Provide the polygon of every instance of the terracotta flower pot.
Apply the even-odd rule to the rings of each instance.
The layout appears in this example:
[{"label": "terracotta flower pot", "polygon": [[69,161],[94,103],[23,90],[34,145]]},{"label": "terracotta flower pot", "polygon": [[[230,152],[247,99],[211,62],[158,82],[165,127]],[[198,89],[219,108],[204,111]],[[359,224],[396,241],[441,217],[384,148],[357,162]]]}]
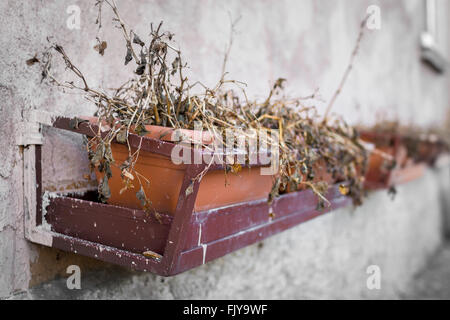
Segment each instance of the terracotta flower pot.
[{"label": "terracotta flower pot", "polygon": [[384,184],[389,178],[390,172],[395,168],[395,162],[394,151],[390,148],[379,148],[375,149],[370,153],[368,161],[368,168],[366,172],[365,179],[366,185],[380,184]]},{"label": "terracotta flower pot", "polygon": [[[201,211],[242,202],[267,198],[272,186],[272,176],[261,175],[258,167],[244,168],[238,173],[227,173],[226,178],[223,170],[209,172],[202,178],[195,205],[195,211]],[[172,214],[175,210],[180,192],[186,166],[182,165],[175,165],[169,158],[147,152],[141,151],[134,169],[149,180],[150,184],[143,182],[143,188],[151,203],[151,207],[157,211]],[[112,178],[108,180],[111,193],[107,203],[137,209],[143,208],[140,201],[136,196],[136,192],[141,188],[136,178],[133,182],[133,188],[120,192],[124,186],[121,176],[121,171],[118,167],[112,166]],[[111,146],[114,161],[120,164],[128,158],[128,150],[126,146],[115,143]],[[103,174],[96,170],[97,181],[101,181]]]},{"label": "terracotta flower pot", "polygon": [[431,139],[406,139],[406,143],[408,143],[410,149],[414,156],[414,160],[417,162],[424,162],[431,166],[433,166],[440,155],[448,153],[449,149],[447,145],[442,141],[437,138],[435,140]]},{"label": "terracotta flower pot", "polygon": [[404,183],[414,180],[423,175],[425,166],[421,164],[414,163],[413,159],[409,158],[407,149],[402,140],[398,135],[384,134],[369,132],[362,132],[361,135],[362,140],[372,143],[376,146],[376,149],[370,153],[365,179],[365,186],[370,189],[385,188]]},{"label": "terracotta flower pot", "polygon": [[[237,173],[230,172],[225,175],[224,170],[208,171],[201,180],[194,208],[197,212],[230,205],[243,202],[267,198],[273,183],[273,177],[269,175],[261,175],[259,167],[244,168]],[[151,208],[160,213],[174,214],[184,178],[186,168],[186,164],[174,164],[170,158],[146,151],[140,150],[138,160],[133,168],[150,182],[146,183],[141,177],[143,190],[151,202]],[[111,165],[112,177],[108,181],[111,195],[107,201],[110,204],[131,208],[142,209],[141,201],[135,196],[140,189],[141,185],[136,177],[131,181],[133,187],[123,190],[124,186],[119,166],[128,159],[129,153],[127,146],[119,143],[111,143],[111,150],[115,165]],[[147,137],[169,141],[173,141],[175,137],[175,130],[170,128],[154,126],[146,126]],[[213,141],[212,137],[205,132],[202,137],[202,141],[207,144]],[[194,131],[190,130],[182,130],[182,134],[193,138]],[[99,183],[102,181],[104,174],[95,169],[96,176]]]}]

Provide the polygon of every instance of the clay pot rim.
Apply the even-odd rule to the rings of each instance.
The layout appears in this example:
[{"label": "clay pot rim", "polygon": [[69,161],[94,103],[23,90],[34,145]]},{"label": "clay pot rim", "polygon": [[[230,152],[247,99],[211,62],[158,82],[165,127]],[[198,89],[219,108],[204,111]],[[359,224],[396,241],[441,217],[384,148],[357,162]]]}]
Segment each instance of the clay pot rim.
[{"label": "clay pot rim", "polygon": [[[241,152],[238,148],[233,148],[230,153],[226,148],[223,152],[215,150],[212,146],[210,150],[206,148],[214,143],[214,136],[207,131],[202,131],[203,137],[202,147],[197,150],[188,145],[181,145],[182,148],[203,154],[213,155],[218,157],[237,156],[243,155],[245,156],[254,155],[259,156],[257,155],[271,156],[271,152],[270,148],[251,153],[245,152],[247,151]],[[164,126],[146,125],[146,129],[151,132],[142,137],[161,141],[173,144],[179,143],[179,139],[175,138],[177,129],[178,130],[189,137],[194,137],[194,130],[187,129],[163,127]],[[91,116],[80,116],[77,118],[85,121],[94,126],[98,126],[98,118]],[[110,130],[110,126],[105,124],[100,127],[101,132],[105,132]],[[255,166],[269,166],[269,164],[258,164]],[[162,131],[163,134],[156,135],[154,134]],[[189,145],[189,140],[185,142]],[[116,141],[115,143],[120,143]],[[247,166],[246,164],[242,166]]]},{"label": "clay pot rim", "polygon": [[[173,128],[161,126],[153,125],[145,125],[146,130],[150,132],[144,136],[146,137],[167,142],[179,142],[179,139],[177,137],[180,133],[189,137],[193,139],[194,135],[194,130],[178,128]],[[207,131],[202,131],[202,144],[209,145],[214,142],[214,136]],[[94,125],[98,125],[98,118],[90,116],[80,116],[79,119],[89,121],[90,124]],[[107,131],[111,129],[109,125],[103,123],[101,127],[101,132]],[[134,125],[130,128],[133,133],[134,131]]]}]

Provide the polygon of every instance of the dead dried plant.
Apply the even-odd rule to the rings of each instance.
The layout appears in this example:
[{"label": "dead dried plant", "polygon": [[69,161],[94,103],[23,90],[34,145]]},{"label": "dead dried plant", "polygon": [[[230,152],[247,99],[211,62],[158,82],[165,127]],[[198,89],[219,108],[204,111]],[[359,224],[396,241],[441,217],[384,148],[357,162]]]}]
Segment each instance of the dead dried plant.
[{"label": "dead dried plant", "polygon": [[[156,26],[151,25],[149,39],[145,41],[127,26],[122,19],[114,0],[99,0],[96,4],[99,10],[97,24],[102,27],[102,6],[108,6],[114,14],[114,20],[123,35],[126,49],[124,64],[134,63],[136,67],[128,80],[115,90],[102,90],[91,87],[82,72],[73,64],[61,45],[54,44],[37,60],[43,68],[42,76],[56,86],[82,92],[97,108],[98,123],[107,125],[111,129],[106,136],[101,136],[100,127],[97,136],[88,143],[89,157],[92,165],[105,175],[98,189],[101,201],[107,201],[110,195],[108,181],[112,176],[111,166],[120,167],[125,190],[132,187],[132,181],[137,178],[142,188],[135,193],[145,210],[151,210],[151,203],[142,186],[150,181],[134,169],[139,156],[139,150],[133,150],[128,143],[128,135],[132,132],[144,137],[147,133],[146,125],[155,125],[173,128],[194,129],[195,122],[200,122],[204,130],[223,138],[225,130],[239,128],[240,132],[250,129],[256,131],[278,130],[280,139],[277,145],[280,151],[280,170],[274,177],[274,183],[269,201],[281,193],[309,188],[318,195],[320,209],[327,204],[326,194],[329,182],[317,177],[320,164],[334,181],[345,182],[340,189],[343,194],[351,196],[356,204],[360,204],[363,194],[362,184],[367,157],[366,149],[360,144],[358,133],[341,119],[322,122],[314,107],[305,107],[301,101],[314,98],[315,94],[305,98],[289,99],[282,95],[284,79],[278,79],[265,100],[261,102],[247,99],[244,82],[226,79],[226,65],[233,39],[232,34],[236,23],[232,21],[230,43],[226,50],[222,73],[216,86],[209,88],[200,82],[190,83],[184,73],[187,66],[173,40],[174,34],[162,31],[162,22]],[[62,58],[67,68],[78,78],[78,82],[66,82],[58,80],[52,73],[52,57],[55,52]],[[129,157],[123,164],[115,163],[110,146],[115,141],[128,145]],[[102,56],[107,47],[107,43],[98,39],[98,44],[95,48]],[[228,165],[225,171],[239,172],[240,167]],[[267,140],[268,145],[274,144],[274,140]],[[208,167],[197,179],[206,174]],[[206,150],[209,145],[202,145]],[[193,93],[194,89],[201,92]]]}]

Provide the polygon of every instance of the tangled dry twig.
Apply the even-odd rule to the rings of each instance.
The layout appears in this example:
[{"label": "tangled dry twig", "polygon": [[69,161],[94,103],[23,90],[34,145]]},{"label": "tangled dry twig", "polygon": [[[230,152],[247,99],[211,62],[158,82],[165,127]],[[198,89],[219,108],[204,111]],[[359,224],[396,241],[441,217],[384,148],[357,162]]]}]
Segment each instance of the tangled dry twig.
[{"label": "tangled dry twig", "polygon": [[[136,177],[141,185],[149,182],[134,169],[140,150],[133,150],[128,143],[128,135],[132,132],[142,136],[147,134],[146,125],[156,125],[173,128],[194,129],[196,123],[201,123],[202,129],[223,138],[226,129],[237,129],[240,133],[250,130],[257,131],[278,130],[280,139],[276,142],[268,138],[266,142],[270,145],[276,143],[279,150],[280,164],[269,198],[269,202],[280,193],[310,188],[318,195],[320,208],[328,202],[325,197],[329,182],[347,181],[342,193],[351,196],[356,204],[361,204],[363,176],[367,156],[364,147],[360,144],[357,132],[341,120],[336,119],[332,123],[321,121],[314,107],[303,107],[302,98],[288,99],[283,96],[283,86],[285,79],[277,79],[264,102],[249,101],[242,82],[226,79],[226,65],[232,41],[232,36],[224,60],[224,68],[219,81],[214,88],[209,88],[200,82],[190,83],[183,73],[187,65],[183,62],[180,50],[173,44],[173,33],[162,31],[162,22],[155,28],[151,24],[149,41],[144,41],[123,22],[114,0],[99,0],[96,4],[99,9],[97,23],[101,29],[102,6],[106,4],[111,8],[116,22],[122,33],[126,45],[125,66],[133,61],[137,66],[132,76],[117,89],[106,91],[91,88],[82,73],[73,63],[60,45],[54,44],[43,54],[43,58],[39,60],[43,68],[43,77],[59,87],[81,91],[97,108],[98,123],[106,123],[111,129],[105,137],[99,134],[87,144],[91,164],[105,175],[99,187],[100,200],[106,201],[110,193],[107,181],[112,177],[111,165],[120,167],[125,190],[131,186],[130,181]],[[52,73],[52,52],[58,53],[69,70],[75,74],[82,84],[60,81]],[[123,164],[115,164],[111,150],[111,144],[114,140],[128,145],[129,157]],[[145,209],[150,208],[150,199],[142,187],[136,194]],[[191,93],[196,86],[202,88],[204,92],[197,94]],[[231,84],[241,95],[228,88]],[[323,174],[328,174],[332,179],[325,180]],[[232,31],[235,25],[232,21]],[[314,98],[315,94],[307,98]]]}]

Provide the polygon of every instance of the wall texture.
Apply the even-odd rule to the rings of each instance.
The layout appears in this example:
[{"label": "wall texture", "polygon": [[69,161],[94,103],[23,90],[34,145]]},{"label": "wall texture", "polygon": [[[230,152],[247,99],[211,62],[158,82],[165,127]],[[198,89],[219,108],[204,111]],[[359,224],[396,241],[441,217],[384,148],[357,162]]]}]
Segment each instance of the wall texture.
[{"label": "wall texture", "polygon": [[[262,245],[251,246],[195,270],[166,280],[147,274],[133,273],[90,260],[29,244],[23,237],[22,152],[16,144],[22,112],[31,108],[69,115],[89,114],[94,110],[83,98],[73,94],[66,95],[41,83],[37,66],[28,67],[24,62],[45,48],[48,35],[63,46],[93,85],[113,88],[121,83],[126,70],[115,67],[124,63],[124,43],[118,31],[111,27],[111,14],[104,9],[104,31],[99,35],[109,43],[104,57],[93,51],[96,33],[94,1],[57,0],[17,1],[0,0],[0,97],[0,133],[2,140],[0,159],[0,297],[6,297],[59,274],[70,264],[75,263],[94,271],[84,273],[83,290],[74,293],[65,289],[64,280],[53,281],[17,297],[52,297],[109,298],[132,297],[157,298],[260,298],[399,297],[412,276],[439,245],[441,237],[443,199],[448,198],[448,171],[429,172],[419,181],[400,187],[398,197],[392,202],[384,192],[371,194],[364,206],[356,210],[342,209],[271,238]],[[264,97],[273,81],[280,77],[288,79],[287,93],[296,96],[310,95],[317,87],[322,101],[317,107],[322,110],[335,89],[346,67],[358,33],[359,24],[371,3],[381,7],[381,30],[366,32],[354,69],[333,110],[352,123],[371,124],[380,119],[399,119],[402,123],[429,126],[441,125],[448,114],[449,84],[447,77],[438,75],[420,62],[419,37],[423,27],[423,0],[386,1],[308,1],[118,1],[123,18],[134,26],[138,34],[145,35],[150,22],[164,21],[165,27],[175,33],[177,41],[191,67],[190,78],[212,86],[219,80],[224,51],[229,37],[229,15],[240,18],[228,64],[229,77],[247,82],[250,97]],[[58,189],[78,186],[84,171],[85,156],[78,140],[71,136],[46,131],[44,167],[47,187]],[[367,290],[365,269],[371,264],[379,264],[383,273],[383,290],[375,292]],[[78,5],[81,9],[81,30],[71,30],[66,27],[68,5]],[[448,25],[443,24],[440,29],[444,48],[448,47]],[[56,68],[56,73],[63,76],[63,68]],[[444,2],[447,21],[450,10]]]}]

